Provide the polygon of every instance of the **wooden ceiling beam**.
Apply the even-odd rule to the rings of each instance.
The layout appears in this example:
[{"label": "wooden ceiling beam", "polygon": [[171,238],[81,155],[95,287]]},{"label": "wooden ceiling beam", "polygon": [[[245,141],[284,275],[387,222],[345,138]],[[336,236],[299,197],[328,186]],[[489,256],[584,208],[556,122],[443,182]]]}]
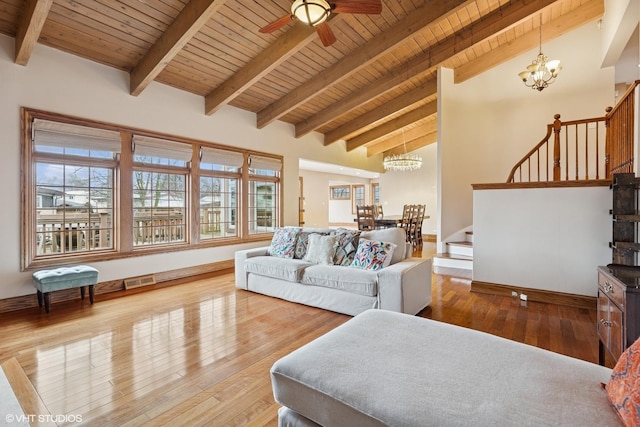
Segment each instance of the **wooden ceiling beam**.
[{"label": "wooden ceiling beam", "polygon": [[[257,127],[262,128],[276,120],[323,91],[338,83],[360,69],[368,65],[433,22],[445,16],[466,5],[471,0],[443,0],[429,3],[411,13],[404,19],[370,40],[360,48],[344,57],[339,61],[275,102],[258,112]],[[301,126],[299,130],[296,126],[296,137],[301,136],[313,130],[306,127]]]},{"label": "wooden ceiling beam", "polygon": [[407,148],[408,151],[412,143],[419,140],[424,142],[423,139],[426,135],[434,134],[435,136],[429,138],[430,143],[434,142],[437,137],[437,120],[429,120],[417,126],[411,128],[404,131],[404,135],[401,133],[397,133],[387,138],[382,139],[367,145],[367,156],[369,157],[380,154],[396,154],[395,149],[404,151],[404,145],[406,140]]},{"label": "wooden ceiling beam", "polygon": [[210,115],[244,91],[315,39],[316,35],[315,29],[297,22],[296,24],[267,48],[262,51],[239,70],[231,77],[205,97],[205,114]]},{"label": "wooden ceiling beam", "polygon": [[130,73],[130,91],[131,95],[137,96],[152,82],[191,39],[209,20],[218,9],[224,5],[225,0],[191,0],[182,10],[169,26]]},{"label": "wooden ceiling beam", "polygon": [[[454,76],[455,83],[461,83],[525,52],[531,49],[540,47],[539,30],[535,27],[535,31],[531,31],[507,44],[501,45],[499,49],[495,49],[455,69]],[[604,0],[591,0],[565,15],[544,24],[542,32],[543,42],[560,36],[600,17],[604,14]],[[523,68],[528,64],[523,64]]]},{"label": "wooden ceiling beam", "polygon": [[433,101],[387,122],[351,139],[347,140],[346,147],[348,152],[384,137],[386,135],[406,126],[436,114],[437,112],[437,102]]},{"label": "wooden ceiling beam", "polygon": [[[431,144],[437,142],[438,135],[436,131],[431,133],[427,134],[406,143],[406,152],[410,152]],[[392,155],[405,153],[404,145],[400,145],[402,146],[397,146],[391,150],[383,153],[383,156],[387,156]],[[371,156],[368,149],[367,156]]]},{"label": "wooden ceiling beam", "polygon": [[382,106],[360,116],[356,119],[352,120],[341,126],[325,134],[325,144],[334,142],[356,131],[372,124],[384,118],[416,103],[436,94],[437,92],[437,80],[431,80],[426,82],[421,86],[411,90],[403,95],[383,104]]},{"label": "wooden ceiling beam", "polygon": [[34,50],[51,7],[53,0],[27,0],[17,28],[15,39],[15,64],[26,66]]},{"label": "wooden ceiling beam", "polygon": [[[499,33],[503,32],[529,16],[536,13],[557,0],[537,0],[533,2],[516,2],[503,7],[456,33],[439,43],[433,46],[423,54],[400,66],[394,71],[379,79],[373,84],[351,94],[340,101],[306,120],[326,124],[337,118],[399,86],[408,80],[421,74],[433,71],[444,62],[453,56]],[[325,141],[325,146],[333,142]]]}]

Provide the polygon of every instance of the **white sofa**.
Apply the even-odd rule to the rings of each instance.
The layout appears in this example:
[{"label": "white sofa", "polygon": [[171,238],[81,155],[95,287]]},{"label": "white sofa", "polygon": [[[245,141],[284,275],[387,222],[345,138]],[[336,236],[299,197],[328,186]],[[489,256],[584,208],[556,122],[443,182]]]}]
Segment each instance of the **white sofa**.
[{"label": "white sofa", "polygon": [[279,426],[512,426],[619,426],[620,422],[601,385],[609,381],[612,369],[485,333],[428,319],[380,310],[369,310],[278,360],[271,368],[271,379],[275,400],[283,406],[279,411]]},{"label": "white sofa", "polygon": [[[235,287],[303,304],[354,316],[368,309],[375,308],[412,314],[416,314],[431,303],[431,259],[411,258],[411,245],[406,243],[404,230],[397,228],[361,232],[360,238],[364,239],[394,243],[396,247],[393,251],[390,265],[379,270],[368,270],[340,265],[325,265],[315,264],[299,259],[293,259],[270,256],[268,246],[235,252]],[[301,228],[303,232],[329,233],[336,230],[326,229]]]}]

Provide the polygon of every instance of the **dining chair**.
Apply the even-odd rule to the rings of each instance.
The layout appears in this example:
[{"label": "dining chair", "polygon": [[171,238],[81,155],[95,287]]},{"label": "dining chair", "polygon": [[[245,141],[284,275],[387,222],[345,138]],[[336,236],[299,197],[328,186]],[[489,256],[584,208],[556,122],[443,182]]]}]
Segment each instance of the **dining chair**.
[{"label": "dining chair", "polygon": [[415,249],[422,249],[423,245],[422,229],[422,225],[425,215],[426,205],[422,204],[416,206],[414,211],[415,215],[412,219],[412,243]]},{"label": "dining chair", "polygon": [[411,243],[411,225],[413,210],[413,205],[405,204],[403,208],[402,221],[401,219],[400,227],[404,229],[406,236],[406,241]]},{"label": "dining chair", "polygon": [[375,224],[374,205],[358,205],[356,208],[357,219],[358,229],[362,231],[371,230],[375,230]]},{"label": "dining chair", "polygon": [[381,218],[384,216],[383,209],[382,205],[374,205],[374,214],[376,218]]}]

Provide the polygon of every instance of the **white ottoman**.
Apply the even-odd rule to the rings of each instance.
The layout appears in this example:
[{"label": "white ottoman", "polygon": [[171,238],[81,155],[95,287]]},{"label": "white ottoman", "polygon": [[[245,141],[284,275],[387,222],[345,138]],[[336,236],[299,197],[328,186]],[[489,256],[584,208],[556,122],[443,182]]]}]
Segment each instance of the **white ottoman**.
[{"label": "white ottoman", "polygon": [[275,400],[286,407],[279,412],[279,425],[284,426],[451,426],[534,426],[551,425],[574,426],[619,426],[619,421],[599,383],[609,381],[611,370],[605,367],[473,330],[405,314],[381,310],[368,310],[279,360],[272,366],[271,377]]}]

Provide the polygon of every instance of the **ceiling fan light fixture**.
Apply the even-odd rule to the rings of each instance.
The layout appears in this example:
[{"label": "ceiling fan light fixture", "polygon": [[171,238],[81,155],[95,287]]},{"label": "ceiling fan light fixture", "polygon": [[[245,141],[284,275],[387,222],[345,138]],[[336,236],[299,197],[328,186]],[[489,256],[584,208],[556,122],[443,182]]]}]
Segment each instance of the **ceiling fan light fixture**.
[{"label": "ceiling fan light fixture", "polygon": [[291,12],[297,19],[306,24],[314,27],[322,23],[328,19],[331,11],[331,7],[327,1],[323,0],[295,0],[291,7]]}]

